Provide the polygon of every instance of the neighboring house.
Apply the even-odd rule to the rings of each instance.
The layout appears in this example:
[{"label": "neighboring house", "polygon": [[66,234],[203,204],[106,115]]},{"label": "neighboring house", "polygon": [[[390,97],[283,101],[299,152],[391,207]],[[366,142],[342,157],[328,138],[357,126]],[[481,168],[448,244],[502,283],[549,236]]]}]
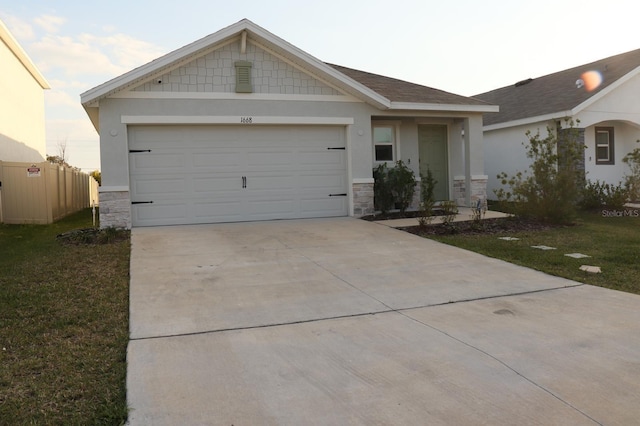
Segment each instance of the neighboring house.
[{"label": "neighboring house", "polygon": [[23,162],[38,163],[46,160],[44,90],[50,88],[47,82],[1,20],[0,22],[0,161]]},{"label": "neighboring house", "polygon": [[440,199],[456,199],[464,205],[486,195],[482,139],[482,113],[498,110],[485,102],[386,77],[324,63],[246,19],[133,70],[80,95],[82,103],[100,136],[102,184],[100,196],[100,225],[121,227],[360,215],[373,213],[373,168],[380,163],[402,160],[417,173],[429,166],[438,178],[437,194]]},{"label": "neighboring house", "polygon": [[581,142],[586,146],[584,153],[584,169],[587,179],[615,184],[621,181],[628,170],[622,160],[627,153],[640,146],[637,142],[640,138],[640,49],[534,79],[528,79],[513,85],[478,95],[473,97],[500,106],[500,113],[484,115],[484,146],[485,168],[488,177],[488,198],[495,198],[494,190],[501,187],[495,175],[504,171],[510,175],[527,170],[530,163],[526,156],[524,143],[529,142],[525,134],[529,130],[534,134],[539,131],[541,136],[547,136],[546,127],[556,129],[559,124],[564,126],[565,118],[573,120]]}]

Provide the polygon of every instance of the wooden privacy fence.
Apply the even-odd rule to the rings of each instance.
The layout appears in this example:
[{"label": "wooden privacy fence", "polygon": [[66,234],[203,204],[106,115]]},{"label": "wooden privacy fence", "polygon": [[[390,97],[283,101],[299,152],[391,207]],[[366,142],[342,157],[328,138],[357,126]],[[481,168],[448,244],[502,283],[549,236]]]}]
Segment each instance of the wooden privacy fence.
[{"label": "wooden privacy fence", "polygon": [[69,214],[98,203],[98,185],[94,178],[87,174],[73,169],[46,162],[36,164],[9,162],[0,162],[0,222],[11,224],[48,224],[58,220]]}]

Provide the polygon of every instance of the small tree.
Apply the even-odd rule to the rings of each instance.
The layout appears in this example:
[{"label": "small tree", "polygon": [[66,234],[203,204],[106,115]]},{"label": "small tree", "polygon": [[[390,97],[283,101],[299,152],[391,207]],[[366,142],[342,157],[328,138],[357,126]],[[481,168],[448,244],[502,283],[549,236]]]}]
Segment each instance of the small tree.
[{"label": "small tree", "polygon": [[[535,135],[527,130],[526,135],[529,141],[527,148],[527,156],[532,161],[528,172],[518,172],[513,176],[509,177],[504,171],[497,176],[502,184],[510,186],[511,190],[507,191],[501,188],[495,191],[500,202],[513,202],[515,213],[521,216],[532,217],[546,222],[557,223],[570,223],[575,219],[580,190],[583,184],[584,175],[577,166],[580,157],[583,153],[585,146],[578,142],[577,131],[573,127],[573,121],[567,121],[569,129],[563,132],[563,140],[559,139],[557,132],[547,126],[547,136],[543,139],[538,131]],[[561,141],[561,149],[558,148]]]},{"label": "small tree", "polygon": [[101,185],[101,171],[97,170],[95,170],[90,173],[90,174],[97,182],[100,187]]},{"label": "small tree", "polygon": [[636,148],[623,158],[623,162],[630,168],[630,174],[625,174],[625,187],[628,196],[631,201],[640,201],[640,148]]},{"label": "small tree", "polygon": [[394,201],[394,197],[391,188],[389,176],[389,170],[386,165],[386,163],[382,163],[373,170],[374,184],[374,208],[384,214],[385,214],[393,207]]},{"label": "small tree", "polygon": [[418,218],[419,226],[423,228],[433,220],[433,208],[435,204],[434,195],[435,186],[438,182],[434,178],[430,169],[427,169],[427,175],[421,175],[421,200],[419,214]]},{"label": "small tree", "polygon": [[389,170],[389,179],[395,202],[402,213],[404,213],[411,203],[414,195],[416,182],[414,172],[410,169],[400,160],[398,160],[394,168]]}]

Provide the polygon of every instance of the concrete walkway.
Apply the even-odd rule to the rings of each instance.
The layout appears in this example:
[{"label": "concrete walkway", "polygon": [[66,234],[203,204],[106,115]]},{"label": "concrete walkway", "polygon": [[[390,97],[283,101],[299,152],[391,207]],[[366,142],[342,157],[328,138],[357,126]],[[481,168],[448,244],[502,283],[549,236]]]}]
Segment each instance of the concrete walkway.
[{"label": "concrete walkway", "polygon": [[[393,219],[376,221],[376,223],[394,228],[400,228],[414,226],[418,226],[419,224],[418,218],[405,218],[401,219]],[[473,212],[471,208],[467,207],[458,207],[458,213],[452,222],[458,222],[471,221],[473,216]],[[504,218],[509,216],[509,214],[496,211],[487,210],[481,219],[487,219]],[[441,216],[435,216],[430,224],[442,224]]]},{"label": "concrete walkway", "polygon": [[579,284],[462,250],[376,224],[350,218],[146,228],[132,230],[131,289],[131,340],[129,345],[127,386],[131,425],[187,425],[484,424],[501,425],[524,424],[634,424],[640,414],[640,296]]}]

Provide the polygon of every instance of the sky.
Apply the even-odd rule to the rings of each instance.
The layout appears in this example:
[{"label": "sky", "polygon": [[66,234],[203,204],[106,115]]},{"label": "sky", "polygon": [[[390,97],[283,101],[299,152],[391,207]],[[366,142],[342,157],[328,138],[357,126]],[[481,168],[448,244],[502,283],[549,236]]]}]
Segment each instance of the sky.
[{"label": "sky", "polygon": [[541,76],[640,48],[636,0],[583,1],[573,0],[439,0],[325,0],[321,1],[253,0],[236,1],[200,0],[180,1],[115,0],[92,2],[65,0],[0,0],[0,17],[51,85],[45,96],[47,155],[59,155],[61,146],[65,146],[68,163],[87,172],[100,169],[99,137],[80,103],[80,94],[134,68],[246,18],[320,60],[412,82],[461,95],[470,96],[513,84],[518,81]]}]

